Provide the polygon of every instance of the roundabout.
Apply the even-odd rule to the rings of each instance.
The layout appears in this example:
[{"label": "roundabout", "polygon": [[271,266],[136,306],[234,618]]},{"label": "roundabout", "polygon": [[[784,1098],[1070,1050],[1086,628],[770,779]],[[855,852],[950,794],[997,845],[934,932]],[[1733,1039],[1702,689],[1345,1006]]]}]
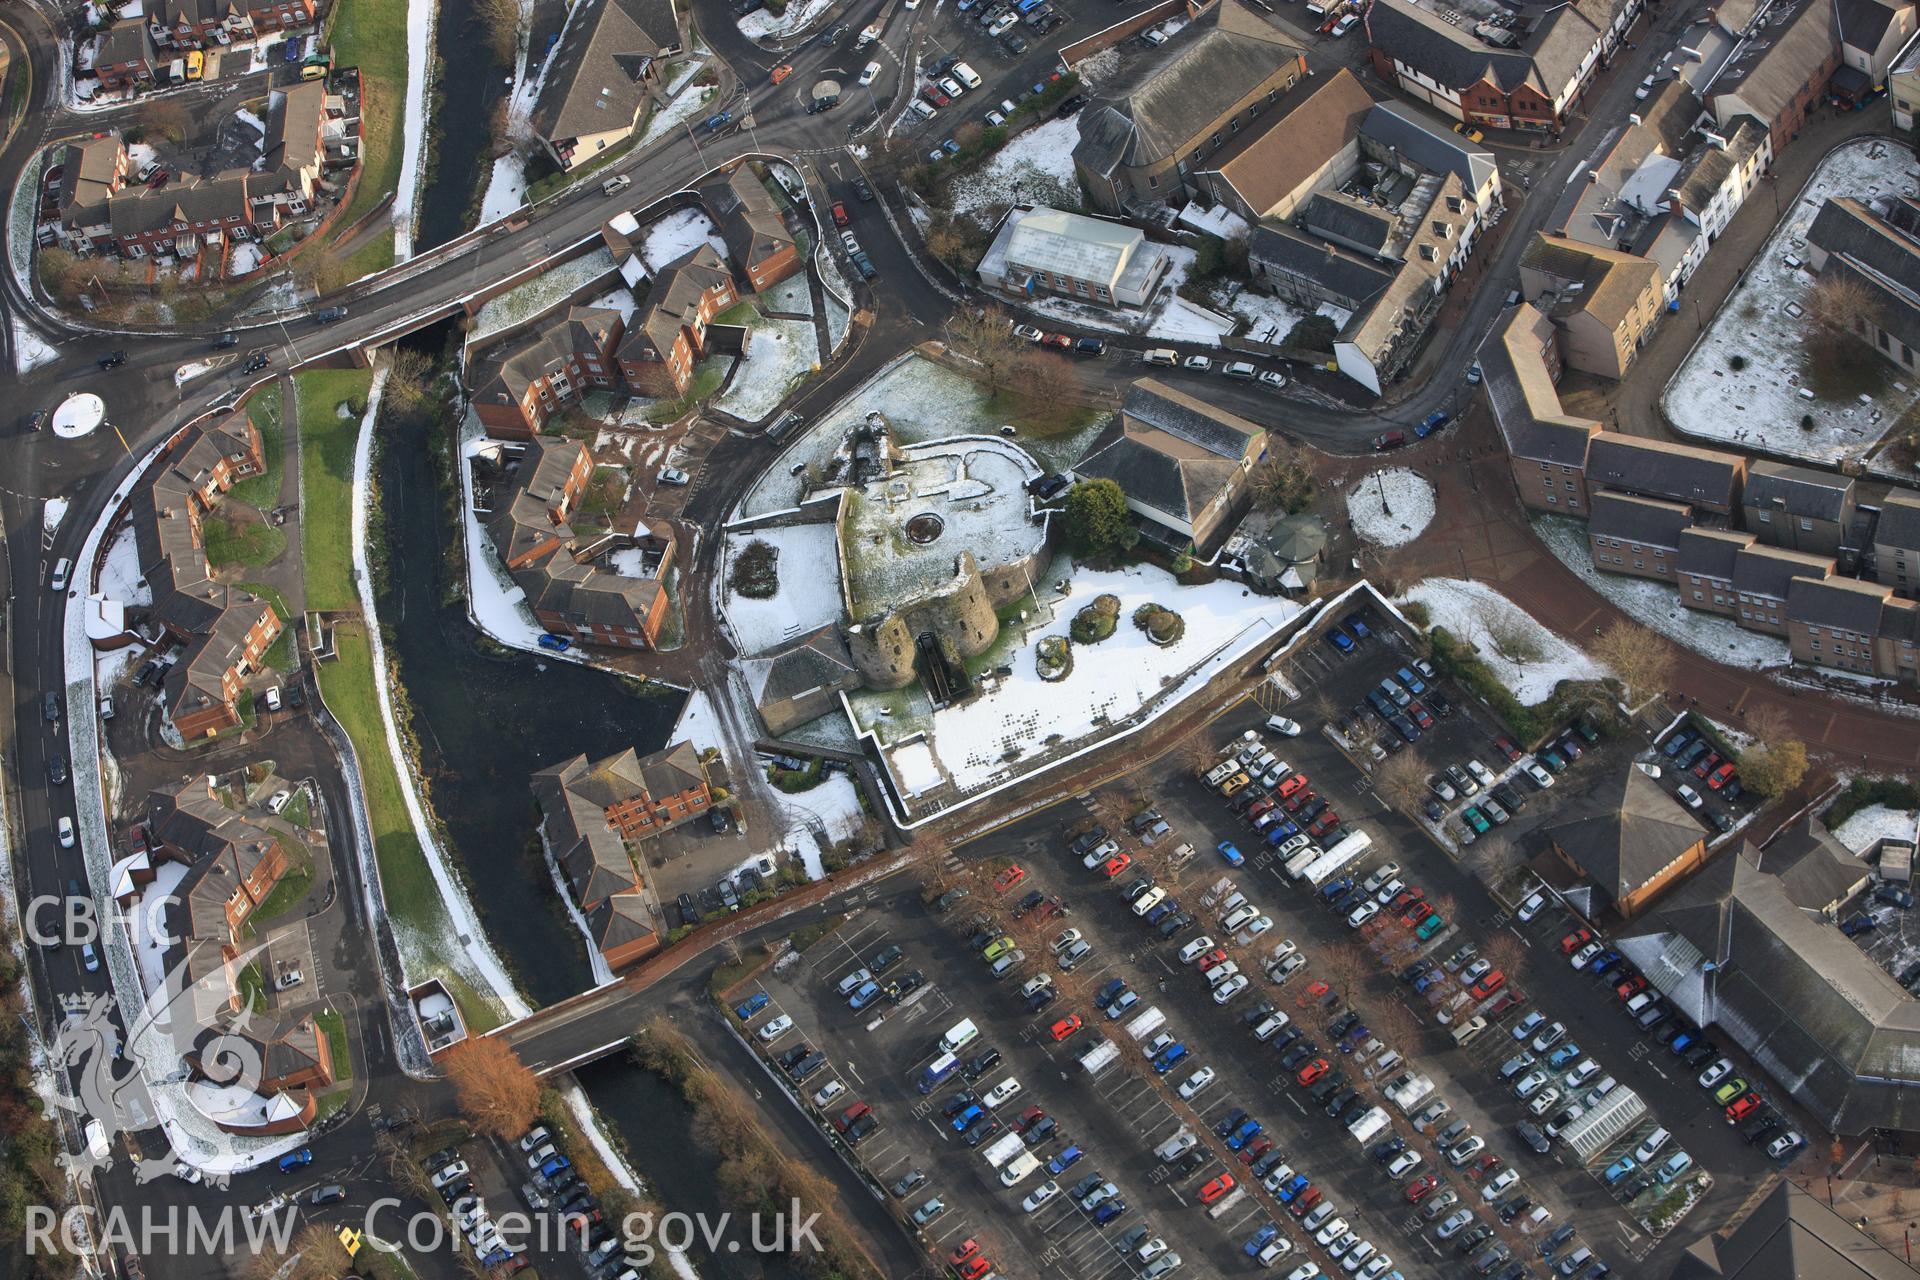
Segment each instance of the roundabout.
[{"label": "roundabout", "polygon": [[70,395],[56,408],[51,420],[51,430],[60,439],[78,439],[93,434],[105,421],[104,401],[97,394],[82,392]]}]

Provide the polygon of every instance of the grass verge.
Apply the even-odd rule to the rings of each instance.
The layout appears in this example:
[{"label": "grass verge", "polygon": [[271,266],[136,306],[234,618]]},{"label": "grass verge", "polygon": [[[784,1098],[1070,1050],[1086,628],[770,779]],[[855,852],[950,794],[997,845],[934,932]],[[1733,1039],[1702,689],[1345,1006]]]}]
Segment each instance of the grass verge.
[{"label": "grass verge", "polygon": [[343,1017],[337,1010],[327,1009],[315,1015],[316,1022],[328,1041],[332,1068],[336,1083],[344,1083],[352,1078],[351,1056]]},{"label": "grass verge", "polygon": [[284,443],[281,385],[276,379],[256,393],[246,404],[248,417],[261,435],[265,465],[261,474],[246,478],[233,485],[229,497],[263,511],[277,505],[284,465],[283,453]]},{"label": "grass verge", "polygon": [[281,530],[258,519],[234,519],[210,514],[202,522],[204,547],[209,564],[217,569],[238,566],[254,568],[269,564],[284,552],[287,540]]},{"label": "grass verge", "polygon": [[282,844],[288,851],[289,869],[253,914],[263,921],[269,921],[295,907],[311,887],[314,875],[311,853],[294,840],[283,840]]},{"label": "grass verge", "polygon": [[[322,611],[351,610],[358,604],[351,573],[351,531],[353,458],[360,417],[372,376],[369,371],[316,370],[297,374],[299,445],[302,463],[302,508],[303,562],[308,608]],[[356,410],[343,418],[337,409],[345,401]]]},{"label": "grass verge", "polygon": [[[336,660],[315,665],[327,705],[352,739],[358,759],[381,880],[382,894],[397,933],[428,941],[453,938],[457,932],[447,915],[424,852],[414,832],[386,743],[374,678],[371,643],[362,625],[347,623],[335,627]],[[500,1018],[462,976],[449,970],[439,973],[458,1003],[471,1031],[479,1034],[499,1024]]]},{"label": "grass verge", "polygon": [[407,5],[396,0],[338,0],[330,32],[336,68],[357,67],[361,76],[362,174],[354,198],[335,225],[345,229],[396,188],[403,143],[402,125],[408,80]]}]

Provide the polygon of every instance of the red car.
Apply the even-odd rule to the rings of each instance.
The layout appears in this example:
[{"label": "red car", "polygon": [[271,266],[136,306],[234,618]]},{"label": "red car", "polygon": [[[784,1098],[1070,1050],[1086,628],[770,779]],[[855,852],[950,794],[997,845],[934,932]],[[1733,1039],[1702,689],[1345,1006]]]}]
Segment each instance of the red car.
[{"label": "red car", "polygon": [[1420,702],[1416,701],[1409,704],[1407,712],[1422,730],[1431,730],[1434,725],[1434,720],[1430,713],[1424,708]]},{"label": "red car", "polygon": [[1750,1092],[1734,1101],[1725,1108],[1725,1113],[1729,1123],[1737,1123],[1757,1111],[1765,1102],[1758,1093]]},{"label": "red car", "polygon": [[172,176],[169,170],[162,169],[155,173],[149,180],[147,185],[150,190],[158,190],[164,187],[170,180]]},{"label": "red car", "polygon": [[1294,793],[1283,801],[1284,807],[1288,813],[1297,813],[1315,798],[1315,793],[1310,789],[1304,789]]},{"label": "red car", "polygon": [[1026,873],[1020,865],[1014,864],[1002,871],[995,877],[993,884],[995,891],[1003,893],[1020,883],[1025,877]]},{"label": "red car", "polygon": [[1424,890],[1418,887],[1413,887],[1403,890],[1394,897],[1389,905],[1390,910],[1400,911],[1423,900],[1425,896]]},{"label": "red car", "polygon": [[1284,798],[1289,797],[1307,787],[1309,778],[1303,773],[1295,773],[1282,781],[1277,789],[1280,796]]},{"label": "red car", "polygon": [[1249,821],[1255,820],[1275,807],[1275,799],[1270,796],[1265,796],[1254,802],[1247,810],[1244,816]]},{"label": "red car", "polygon": [[1058,333],[1050,333],[1045,335],[1041,341],[1041,345],[1065,350],[1072,349],[1073,339],[1067,335]]},{"label": "red car", "polygon": [[1410,1203],[1417,1203],[1437,1188],[1440,1181],[1436,1174],[1428,1173],[1416,1179],[1405,1188],[1405,1198]]},{"label": "red car", "polygon": [[1199,1192],[1199,1199],[1204,1204],[1212,1204],[1218,1201],[1236,1186],[1236,1181],[1230,1173],[1223,1173],[1202,1186]]},{"label": "red car", "polygon": [[844,1133],[859,1119],[870,1112],[870,1105],[862,1101],[857,1101],[845,1109],[833,1122],[837,1130]]},{"label": "red car", "polygon": [[1402,923],[1410,930],[1418,927],[1435,914],[1434,908],[1422,900],[1415,903],[1402,917]]},{"label": "red car", "polygon": [[951,1265],[957,1267],[980,1253],[980,1247],[977,1240],[973,1238],[968,1238],[955,1248],[950,1255],[949,1261]]},{"label": "red car", "polygon": [[1200,971],[1204,972],[1223,962],[1227,959],[1227,954],[1223,949],[1217,948],[1199,956],[1195,962]]},{"label": "red car", "polygon": [[1109,858],[1102,865],[1101,870],[1104,877],[1110,879],[1116,876],[1128,868],[1131,864],[1131,858],[1129,854],[1122,852]]},{"label": "red car", "polygon": [[937,108],[949,105],[950,101],[947,95],[934,85],[930,84],[922,89],[921,96],[931,105]]},{"label": "red car", "polygon": [[831,208],[832,218],[835,225],[839,227],[849,227],[851,219],[843,202],[836,201]]},{"label": "red car", "polygon": [[1310,824],[1308,830],[1310,834],[1316,837],[1323,836],[1341,824],[1341,820],[1336,811],[1329,809],[1324,812]]},{"label": "red car", "polygon": [[1484,975],[1471,986],[1470,992],[1475,999],[1487,999],[1505,985],[1506,978],[1501,970],[1496,969]]},{"label": "red car", "polygon": [[1647,981],[1643,976],[1636,974],[1619,983],[1615,987],[1616,995],[1623,1001],[1629,1000],[1635,995],[1646,989],[1648,985]]},{"label": "red car", "polygon": [[1490,1018],[1497,1018],[1504,1014],[1525,1004],[1527,1000],[1525,993],[1516,987],[1508,986],[1488,1008],[1484,1011],[1484,1015]]},{"label": "red car", "polygon": [[1053,1023],[1050,1028],[1051,1038],[1056,1042],[1063,1041],[1081,1029],[1082,1021],[1079,1016],[1071,1014]]},{"label": "red car", "polygon": [[1044,1109],[1036,1105],[1028,1107],[1015,1122],[1013,1128],[1016,1133],[1024,1133],[1045,1115]]},{"label": "red car", "polygon": [[1724,762],[1724,758],[1717,752],[1710,752],[1693,767],[1692,772],[1697,779],[1704,779]]},{"label": "red car", "polygon": [[1297,1073],[1297,1083],[1303,1087],[1310,1086],[1326,1074],[1331,1066],[1325,1058],[1317,1058],[1302,1066]]},{"label": "red car", "polygon": [[1506,757],[1510,763],[1517,762],[1521,759],[1522,754],[1515,744],[1505,736],[1495,738],[1495,745]]},{"label": "red car", "polygon": [[1239,1156],[1240,1162],[1244,1165],[1250,1165],[1273,1148],[1273,1140],[1264,1136],[1256,1139],[1240,1152]]},{"label": "red car", "polygon": [[1499,1156],[1490,1154],[1481,1157],[1466,1173],[1470,1179],[1480,1180],[1491,1176],[1505,1165]]},{"label": "red car", "polygon": [[1581,928],[1569,934],[1562,938],[1559,945],[1563,955],[1570,955],[1593,940],[1594,936],[1593,931],[1587,928]]},{"label": "red car", "polygon": [[1290,1211],[1297,1218],[1303,1217],[1324,1199],[1319,1187],[1309,1185],[1298,1194],[1290,1207]]},{"label": "red car", "polygon": [[1737,770],[1735,765],[1731,761],[1721,764],[1707,779],[1707,785],[1712,790],[1718,791],[1735,778]]},{"label": "red car", "polygon": [[991,1271],[992,1265],[984,1255],[977,1255],[955,1269],[960,1280],[979,1280]]}]

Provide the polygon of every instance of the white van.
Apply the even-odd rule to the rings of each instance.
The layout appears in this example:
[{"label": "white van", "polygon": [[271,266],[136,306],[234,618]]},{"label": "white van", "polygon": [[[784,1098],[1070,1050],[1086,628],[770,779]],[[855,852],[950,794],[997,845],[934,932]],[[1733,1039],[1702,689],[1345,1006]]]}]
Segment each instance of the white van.
[{"label": "white van", "polygon": [[950,70],[951,74],[970,90],[976,90],[980,88],[983,82],[980,76],[965,62],[961,61],[954,64]]},{"label": "white van", "polygon": [[939,1046],[944,1053],[954,1053],[978,1037],[978,1030],[972,1019],[963,1019],[945,1032],[940,1039]]},{"label": "white van", "polygon": [[72,566],[72,561],[68,558],[61,558],[55,565],[51,573],[49,583],[50,589],[56,592],[63,592],[68,588]]},{"label": "white van", "polygon": [[1171,349],[1148,349],[1143,355],[1143,361],[1148,364],[1172,367],[1178,363],[1177,353]]},{"label": "white van", "polygon": [[1225,376],[1245,380],[1253,379],[1257,374],[1255,366],[1247,362],[1235,362],[1225,365],[1222,371]]},{"label": "white van", "polygon": [[936,113],[935,108],[917,96],[910,104],[910,111],[923,119],[931,120]]},{"label": "white van", "polygon": [[1000,1180],[1005,1187],[1014,1187],[1040,1167],[1037,1158],[1029,1152],[1023,1152],[1007,1164],[1000,1172]]}]

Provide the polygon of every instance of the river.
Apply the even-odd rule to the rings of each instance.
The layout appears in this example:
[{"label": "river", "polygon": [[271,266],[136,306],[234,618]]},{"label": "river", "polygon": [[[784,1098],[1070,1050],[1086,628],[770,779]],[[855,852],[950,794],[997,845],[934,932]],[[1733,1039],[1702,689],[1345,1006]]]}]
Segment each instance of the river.
[{"label": "river", "polygon": [[433,149],[432,179],[422,191],[413,240],[418,253],[455,239],[471,227],[483,171],[491,170],[492,114],[508,87],[514,68],[495,59],[472,0],[439,0],[433,52],[441,72],[435,87],[437,98],[433,117],[444,124],[428,143]]},{"label": "river", "polygon": [[[381,453],[379,483],[389,558],[380,616],[390,629],[390,646],[412,706],[411,727],[417,739],[434,811],[445,825],[489,937],[513,970],[523,992],[538,1006],[552,1003],[593,985],[584,939],[568,918],[536,841],[537,814],[529,784],[533,771],[581,752],[595,758],[632,746],[645,753],[664,746],[682,706],[682,696],[642,696],[621,680],[598,670],[517,653],[505,657],[483,651],[461,601],[441,604],[445,545],[458,534],[441,519],[443,492],[424,431],[406,429],[389,436]],[[446,334],[443,326],[416,338],[432,351]]]},{"label": "river", "polygon": [[[625,1055],[615,1055],[574,1073],[601,1115],[613,1125],[626,1145],[631,1165],[652,1186],[669,1214],[703,1215],[712,1226],[727,1209],[720,1196],[716,1173],[725,1153],[694,1141],[692,1110],[680,1093],[657,1075],[634,1065]],[[688,1252],[704,1280],[799,1280],[805,1273],[781,1256],[756,1254],[751,1250],[752,1230],[746,1224],[730,1224],[722,1236],[720,1253],[696,1245]],[[738,1243],[738,1251],[728,1251],[728,1243]]]}]

